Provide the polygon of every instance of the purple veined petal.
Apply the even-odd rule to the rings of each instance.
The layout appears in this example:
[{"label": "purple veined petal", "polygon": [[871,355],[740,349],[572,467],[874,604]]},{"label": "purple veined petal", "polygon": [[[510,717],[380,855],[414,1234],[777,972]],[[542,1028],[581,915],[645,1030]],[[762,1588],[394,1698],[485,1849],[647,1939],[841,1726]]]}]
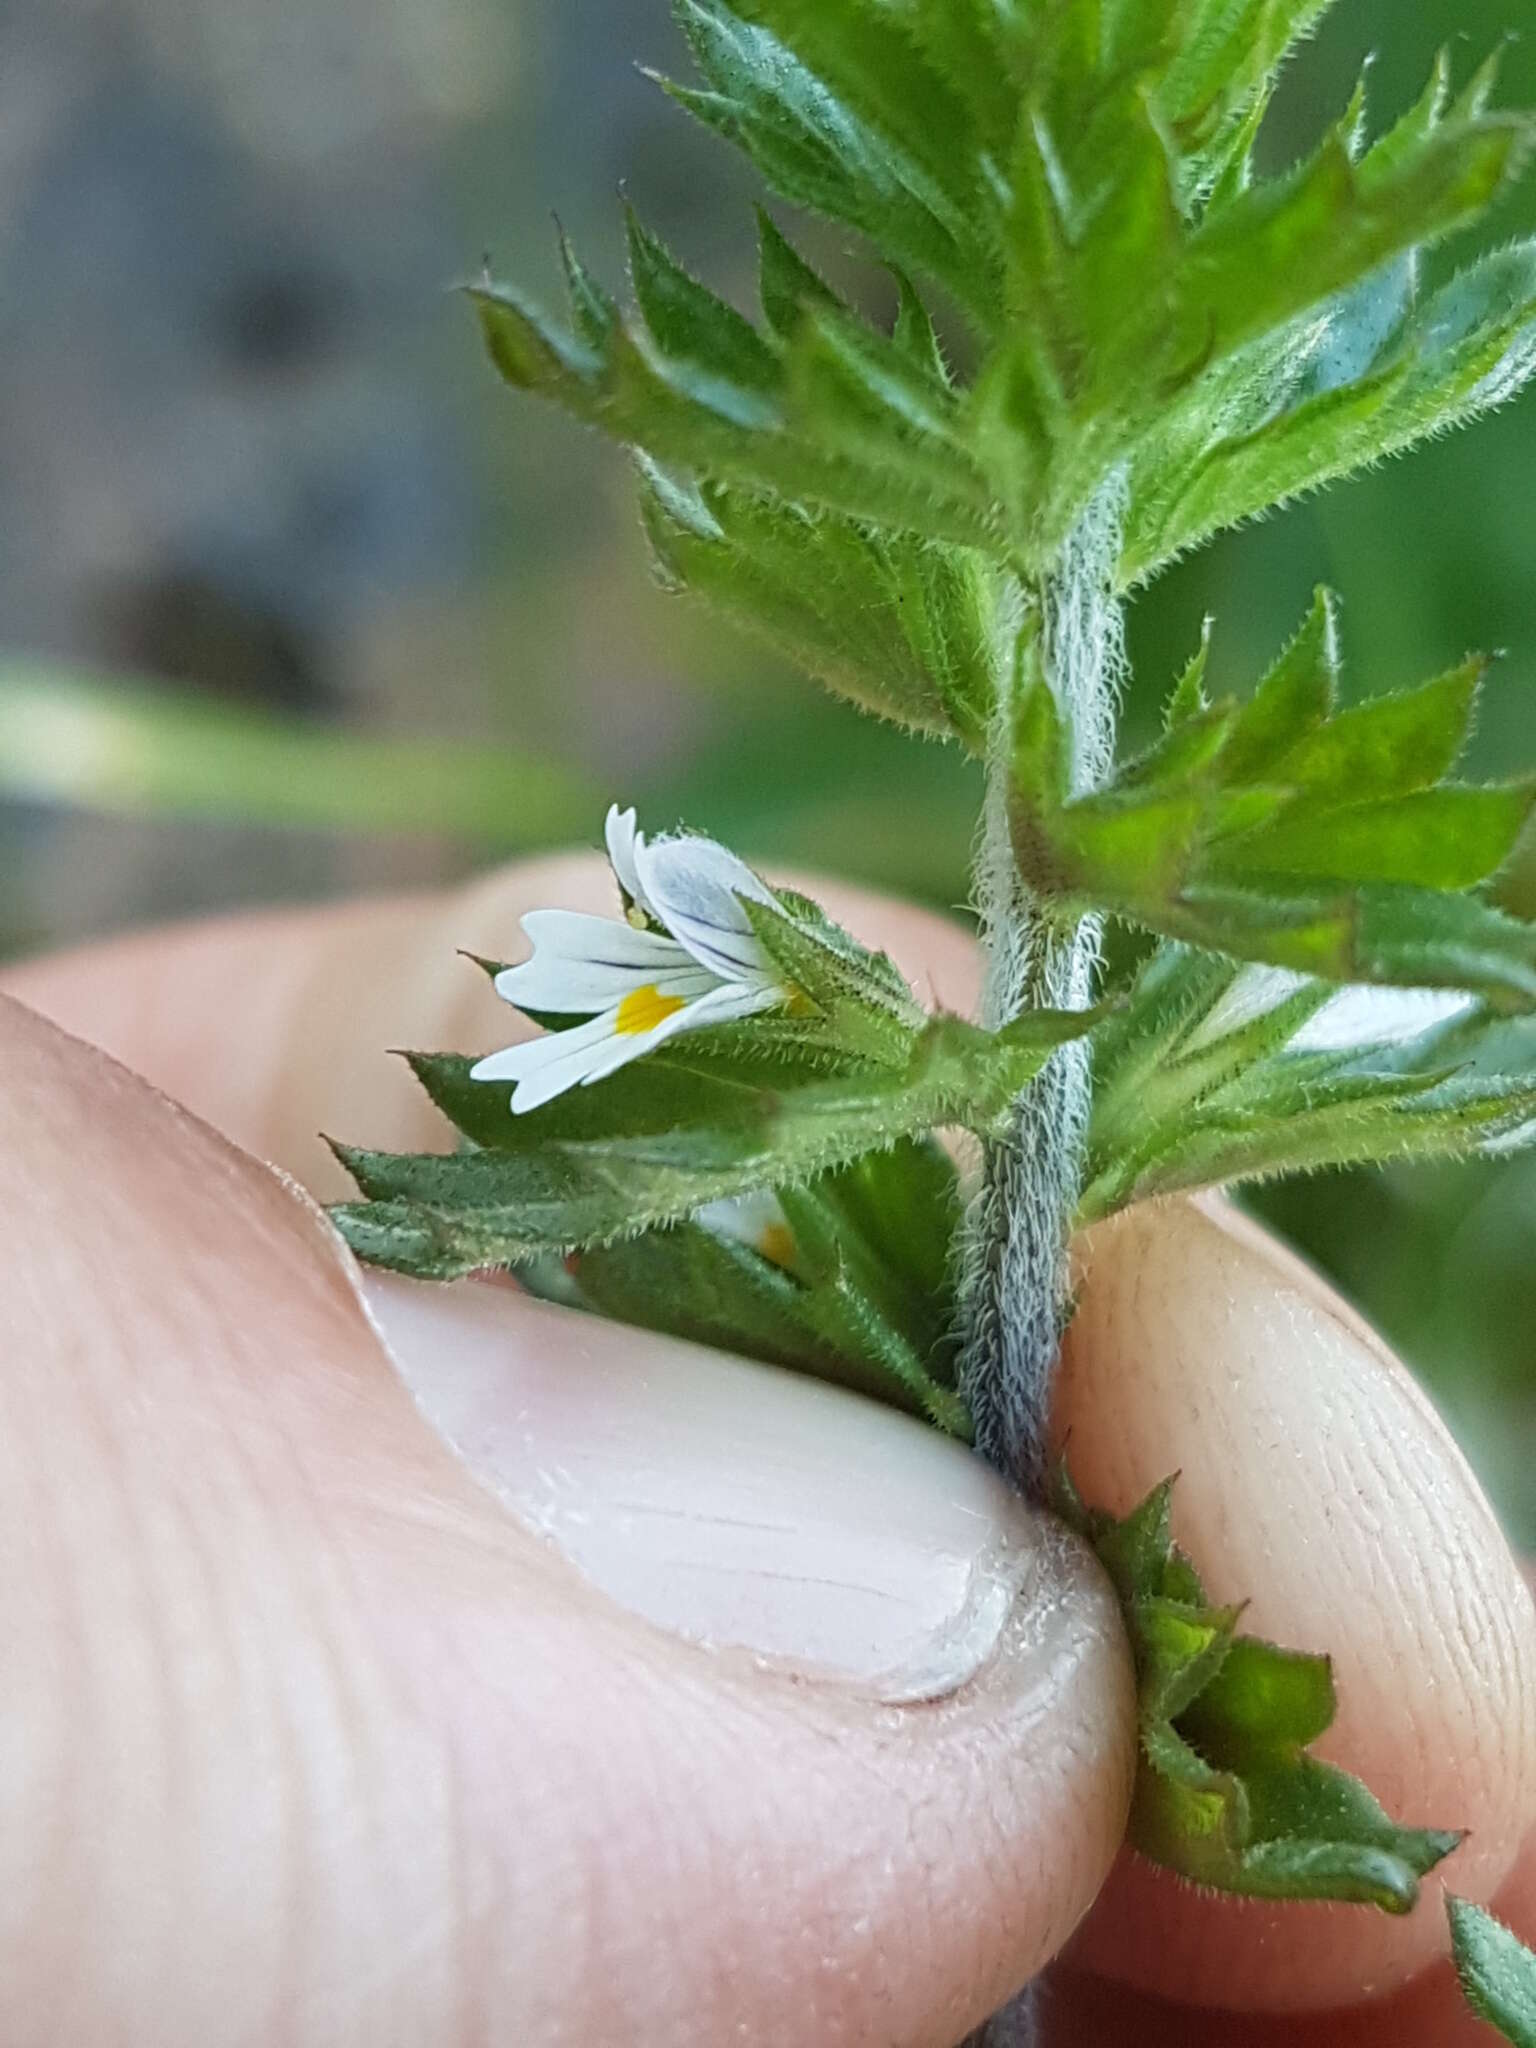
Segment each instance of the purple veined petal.
[{"label": "purple veined petal", "polygon": [[638,845],[636,858],[641,881],[658,918],[701,964],[723,979],[763,985],[772,981],[776,972],[752,930],[740,897],[771,905],[773,895],[751,869],[716,841],[680,835]]},{"label": "purple veined petal", "polygon": [[718,977],[708,974],[678,942],[655,933],[640,931],[618,920],[559,910],[528,912],[521,924],[535,947],[531,959],[498,974],[495,983],[498,994],[518,1007],[555,1014],[586,1014],[608,1008],[639,987],[655,983],[662,994],[675,994],[687,1000],[715,985]]},{"label": "purple veined petal", "polygon": [[1477,999],[1466,992],[1426,988],[1396,988],[1366,984],[1348,984],[1338,990],[1289,1040],[1289,1050],[1304,1052],[1340,1052],[1403,1044],[1472,1010]]},{"label": "purple veined petal", "polygon": [[621,810],[616,803],[609,808],[605,821],[605,841],[610,865],[623,894],[646,916],[660,921],[646,894],[638,872],[637,855],[645,840],[637,829],[635,808]]}]

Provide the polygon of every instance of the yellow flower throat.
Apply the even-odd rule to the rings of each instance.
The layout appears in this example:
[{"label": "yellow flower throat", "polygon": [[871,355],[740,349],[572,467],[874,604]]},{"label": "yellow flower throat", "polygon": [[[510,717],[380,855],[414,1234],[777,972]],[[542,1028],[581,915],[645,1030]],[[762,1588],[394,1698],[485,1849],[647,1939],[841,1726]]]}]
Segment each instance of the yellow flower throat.
[{"label": "yellow flower throat", "polygon": [[654,984],[647,984],[630,992],[620,1001],[615,1022],[615,1032],[622,1035],[637,1035],[648,1031],[685,1006],[684,998],[663,995]]}]

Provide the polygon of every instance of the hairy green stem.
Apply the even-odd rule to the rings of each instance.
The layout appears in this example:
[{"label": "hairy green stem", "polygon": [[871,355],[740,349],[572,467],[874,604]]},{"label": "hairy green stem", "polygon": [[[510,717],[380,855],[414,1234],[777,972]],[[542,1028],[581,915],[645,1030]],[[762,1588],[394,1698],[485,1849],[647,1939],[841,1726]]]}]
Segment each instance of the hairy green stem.
[{"label": "hairy green stem", "polygon": [[[1010,1129],[984,1147],[981,1181],[963,1232],[961,1388],[969,1402],[980,1451],[1033,1501],[1043,1501],[1047,1485],[1049,1400],[1068,1304],[1068,1233],[1079,1195],[1092,1085],[1089,1048],[1078,1042],[1061,1048],[1013,1106]],[[1015,859],[1008,817],[1013,735],[1006,691],[987,758],[986,800],[976,859],[975,892],[988,958],[981,1021],[994,1028],[1032,1006],[1084,1007],[1093,999],[1101,926],[1096,918],[1065,925],[1046,916]],[[1109,580],[1118,545],[1119,485],[1090,509],[1036,596],[1044,672],[1072,733],[1072,784],[1078,792],[1102,782],[1112,765],[1117,690],[1123,658],[1122,617]],[[1035,1990],[1028,1986],[961,2048],[1030,2048],[1037,2036]]]},{"label": "hairy green stem", "polygon": [[[1010,1128],[987,1144],[963,1247],[961,1380],[983,1454],[1036,1501],[1045,1491],[1047,1412],[1067,1297],[1067,1232],[1080,1190],[1082,1156],[1091,1100],[1091,1070],[1085,1044],[1063,1047],[1014,1105]],[[995,1028],[1031,1006],[1083,1007],[1092,1000],[1101,932],[1093,918],[1066,925],[1045,915],[1015,859],[1007,816],[1013,734],[1006,693],[990,748],[986,802],[976,864],[976,893],[988,954],[982,1021]],[[1117,536],[1118,492],[1111,491],[1090,509],[1035,594],[1043,668],[1072,736],[1071,782],[1078,792],[1095,786],[1108,773],[1113,751],[1116,692],[1122,659],[1121,614],[1109,583]]]}]

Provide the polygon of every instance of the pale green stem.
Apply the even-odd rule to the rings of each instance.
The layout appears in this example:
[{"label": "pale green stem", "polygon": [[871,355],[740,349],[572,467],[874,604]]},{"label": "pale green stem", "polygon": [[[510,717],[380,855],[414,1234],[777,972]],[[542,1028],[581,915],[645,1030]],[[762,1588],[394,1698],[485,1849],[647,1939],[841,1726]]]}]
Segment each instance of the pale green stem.
[{"label": "pale green stem", "polygon": [[[1081,1187],[1082,1155],[1091,1100],[1091,1070],[1085,1044],[1063,1047],[1015,1104],[1010,1128],[985,1146],[981,1186],[969,1217],[962,1274],[963,1328],[961,1383],[975,1420],[978,1448],[1033,1499],[1042,1499],[1046,1482],[1048,1402],[1067,1300],[1067,1232]],[[1065,924],[1046,915],[1017,865],[1007,824],[1011,734],[1006,706],[993,739],[975,883],[989,959],[982,1021],[995,1027],[1032,1006],[1085,1007],[1093,998],[1100,934],[1097,919]],[[1115,493],[1091,510],[1037,591],[1043,669],[1072,733],[1073,793],[1089,790],[1105,777],[1112,757],[1116,690],[1121,662],[1121,616],[1108,581],[1116,534]]]},{"label": "pale green stem", "polygon": [[[1068,1233],[1079,1195],[1092,1085],[1089,1049],[1081,1042],[1062,1047],[1014,1105],[1010,1128],[984,1148],[981,1183],[967,1221],[961,1282],[964,1319],[960,1382],[974,1418],[978,1449],[1032,1500],[1042,1501],[1047,1488],[1049,1402],[1068,1304]],[[1101,931],[1096,918],[1067,925],[1048,917],[1017,866],[1007,822],[1012,732],[1005,708],[993,737],[976,867],[976,896],[989,956],[982,1001],[983,1022],[995,1027],[1032,1006],[1084,1007],[1093,999]],[[1118,533],[1116,489],[1091,510],[1037,593],[1044,673],[1071,728],[1074,794],[1103,781],[1112,762],[1117,688],[1122,660],[1121,613],[1108,579]],[[1037,2034],[1034,1990],[1028,1986],[962,2048],[1031,2048]]]}]

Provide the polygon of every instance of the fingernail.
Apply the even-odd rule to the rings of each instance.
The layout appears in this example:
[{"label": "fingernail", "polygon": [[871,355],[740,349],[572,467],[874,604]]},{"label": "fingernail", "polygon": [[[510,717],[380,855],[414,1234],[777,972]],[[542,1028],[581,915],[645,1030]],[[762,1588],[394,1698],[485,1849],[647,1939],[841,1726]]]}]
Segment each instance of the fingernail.
[{"label": "fingernail", "polygon": [[385,1342],[424,1415],[517,1519],[546,1537],[605,1594],[651,1622],[701,1645],[736,1648],[807,1677],[844,1682],[893,1705],[955,1691],[985,1665],[1041,1558],[1040,1523],[970,1451],[905,1415],[805,1377],[615,1325],[477,1281],[442,1287],[368,1274],[366,1296]]}]

